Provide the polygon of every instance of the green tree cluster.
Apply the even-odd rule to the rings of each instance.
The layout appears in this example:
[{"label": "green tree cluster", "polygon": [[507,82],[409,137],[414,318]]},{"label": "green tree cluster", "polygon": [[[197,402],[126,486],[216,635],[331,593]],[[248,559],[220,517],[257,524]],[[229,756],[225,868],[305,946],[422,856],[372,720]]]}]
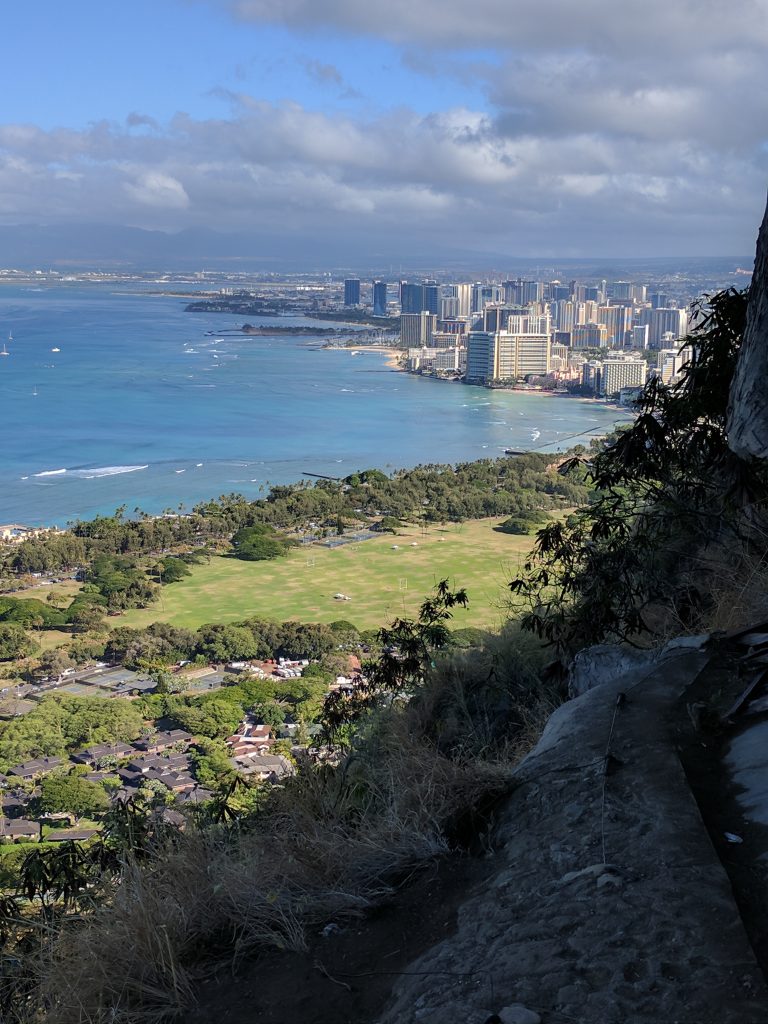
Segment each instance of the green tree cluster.
[{"label": "green tree cluster", "polygon": [[109,799],[103,787],[97,783],[83,778],[76,774],[57,771],[47,775],[41,780],[39,804],[44,812],[72,812],[76,818],[95,815],[106,811],[109,807]]},{"label": "green tree cluster", "polygon": [[273,527],[264,523],[242,528],[235,533],[232,539],[232,544],[235,557],[248,561],[254,561],[267,560],[286,555],[289,549],[289,544],[277,534]]},{"label": "green tree cluster", "polygon": [[0,770],[6,770],[16,764],[38,756],[62,756],[88,745],[109,742],[127,742],[140,736],[143,720],[137,702],[87,697],[83,698],[51,695],[43,698],[37,706],[24,716],[0,723]]}]

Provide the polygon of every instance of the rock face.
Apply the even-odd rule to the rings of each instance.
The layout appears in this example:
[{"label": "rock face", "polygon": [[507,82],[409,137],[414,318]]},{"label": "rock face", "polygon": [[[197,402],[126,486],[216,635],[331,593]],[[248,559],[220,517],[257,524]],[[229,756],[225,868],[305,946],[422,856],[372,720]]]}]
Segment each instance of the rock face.
[{"label": "rock face", "polygon": [[768,206],[758,235],[756,259],[749,300],[745,333],[732,386],[728,422],[729,447],[738,455],[744,458],[751,456],[768,459]]},{"label": "rock face", "polygon": [[675,750],[670,728],[672,707],[708,661],[707,651],[683,647],[670,651],[651,668],[642,664],[590,689],[555,712],[537,746],[516,771],[519,784],[500,813],[494,853],[496,871],[480,890],[467,894],[454,935],[422,955],[399,981],[379,1024],[484,1024],[489,1020],[655,1024],[736,1024],[767,1019],[768,993],[743,929],[726,875],[709,840]]}]

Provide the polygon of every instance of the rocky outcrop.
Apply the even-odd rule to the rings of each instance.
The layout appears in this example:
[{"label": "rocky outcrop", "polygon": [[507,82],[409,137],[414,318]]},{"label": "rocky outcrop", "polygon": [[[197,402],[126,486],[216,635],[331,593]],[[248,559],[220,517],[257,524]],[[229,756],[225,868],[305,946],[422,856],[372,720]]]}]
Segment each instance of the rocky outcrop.
[{"label": "rocky outcrop", "polygon": [[744,458],[751,456],[768,459],[768,205],[758,236],[754,273],[750,290],[746,327],[731,390],[728,424],[729,447],[738,455]]},{"label": "rocky outcrop", "polygon": [[766,1019],[768,993],[746,936],[726,876],[705,830],[676,753],[670,726],[672,707],[706,664],[709,656],[699,643],[699,649],[677,648],[655,663],[625,668],[555,711],[535,751],[517,769],[517,787],[501,812],[496,831],[495,870],[482,889],[469,894],[460,912],[455,933],[414,962],[399,981],[380,1024],[483,1024],[487,1021],[593,1022],[597,1024],[667,1024],[737,1024]]}]

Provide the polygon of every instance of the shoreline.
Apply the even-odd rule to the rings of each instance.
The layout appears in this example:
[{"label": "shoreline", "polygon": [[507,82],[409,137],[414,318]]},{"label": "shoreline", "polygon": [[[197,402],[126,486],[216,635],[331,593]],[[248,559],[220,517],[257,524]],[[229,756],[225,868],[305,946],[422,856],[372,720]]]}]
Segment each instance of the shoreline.
[{"label": "shoreline", "polygon": [[356,354],[368,352],[377,352],[387,356],[385,364],[388,367],[399,371],[404,369],[400,364],[400,358],[404,350],[396,347],[384,345],[357,345],[355,346],[344,346],[342,350],[351,352]]}]

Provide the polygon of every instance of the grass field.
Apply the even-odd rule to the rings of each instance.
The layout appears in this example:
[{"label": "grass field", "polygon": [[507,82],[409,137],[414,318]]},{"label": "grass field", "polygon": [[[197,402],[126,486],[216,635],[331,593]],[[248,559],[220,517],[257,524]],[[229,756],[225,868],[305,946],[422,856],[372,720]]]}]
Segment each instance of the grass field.
[{"label": "grass field", "polygon": [[[432,526],[424,536],[420,528],[403,529],[400,533],[331,549],[316,546],[292,550],[287,558],[264,562],[245,562],[219,556],[208,564],[194,567],[192,577],[164,588],[161,600],[150,609],[131,611],[110,620],[110,625],[146,626],[154,621],[165,621],[193,629],[206,622],[228,622],[254,616],[283,621],[329,622],[345,618],[361,628],[379,627],[398,615],[414,615],[423,599],[442,577],[469,591],[469,609],[456,611],[453,626],[499,626],[508,616],[509,592],[504,584],[515,574],[521,557],[530,550],[534,538],[506,535],[493,529],[502,520],[490,519],[440,527]],[[349,601],[334,600],[335,593],[347,594]]]}]

